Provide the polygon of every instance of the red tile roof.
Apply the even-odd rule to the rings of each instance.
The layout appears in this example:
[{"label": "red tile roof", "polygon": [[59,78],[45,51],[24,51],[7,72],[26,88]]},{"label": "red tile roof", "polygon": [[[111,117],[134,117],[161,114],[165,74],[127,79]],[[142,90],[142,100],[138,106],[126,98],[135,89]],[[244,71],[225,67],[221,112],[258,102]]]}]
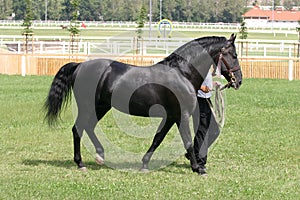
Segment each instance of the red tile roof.
[{"label": "red tile roof", "polygon": [[[276,21],[299,21],[300,19],[300,11],[280,11],[274,10],[274,19]],[[244,18],[259,17],[266,17],[269,19],[267,20],[272,20],[273,12],[273,11],[269,10],[262,10],[258,7],[254,7],[254,8],[250,10],[242,15]]]}]

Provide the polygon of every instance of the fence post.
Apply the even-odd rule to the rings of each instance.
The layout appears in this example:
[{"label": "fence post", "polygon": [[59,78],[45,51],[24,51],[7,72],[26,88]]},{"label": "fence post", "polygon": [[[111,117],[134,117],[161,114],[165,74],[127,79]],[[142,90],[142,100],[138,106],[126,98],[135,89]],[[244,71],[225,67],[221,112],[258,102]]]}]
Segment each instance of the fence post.
[{"label": "fence post", "polygon": [[65,54],[66,50],[66,46],[65,41],[63,41],[62,48],[62,53]]},{"label": "fence post", "polygon": [[91,50],[90,47],[91,49],[90,42],[86,42],[86,52],[87,50],[86,54],[89,55],[91,54]]},{"label": "fence post", "polygon": [[18,53],[21,53],[22,51],[21,47],[22,49],[21,41],[18,41],[18,51],[17,49]]},{"label": "fence post", "polygon": [[26,62],[27,58],[26,60],[27,55],[22,55],[21,60],[21,75],[24,76],[26,75]]},{"label": "fence post", "polygon": [[291,58],[289,61],[289,67],[288,72],[289,80],[292,81],[293,79],[293,61]]},{"label": "fence post", "polygon": [[288,71],[288,77],[291,82],[293,79],[293,63],[292,54],[292,50],[290,46],[289,49],[289,56],[290,60],[289,58]]}]

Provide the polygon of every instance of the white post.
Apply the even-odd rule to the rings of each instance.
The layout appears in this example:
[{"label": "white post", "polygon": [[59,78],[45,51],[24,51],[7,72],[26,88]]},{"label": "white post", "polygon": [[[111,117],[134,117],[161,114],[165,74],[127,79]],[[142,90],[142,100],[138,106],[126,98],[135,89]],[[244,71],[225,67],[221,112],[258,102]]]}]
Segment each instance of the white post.
[{"label": "white post", "polygon": [[90,42],[87,42],[86,45],[86,50],[87,50],[86,54],[89,55],[91,54],[90,46]]},{"label": "white post", "polygon": [[64,40],[63,42],[62,53],[65,54],[66,50],[66,45]]},{"label": "white post", "polygon": [[43,45],[43,41],[40,41],[40,53],[44,52],[44,51],[43,48],[44,50]]},{"label": "white post", "polygon": [[293,62],[291,54],[292,51],[290,46],[289,51],[289,59],[290,57],[288,68],[288,77],[291,82],[293,79]]},{"label": "white post", "polygon": [[21,60],[21,75],[24,76],[26,75],[26,55],[22,55]]},{"label": "white post", "polygon": [[21,53],[21,41],[18,41],[18,53]]},{"label": "white post", "polygon": [[289,71],[288,69],[289,75],[288,73],[289,77],[289,80],[292,81],[293,79],[293,60],[289,60]]}]

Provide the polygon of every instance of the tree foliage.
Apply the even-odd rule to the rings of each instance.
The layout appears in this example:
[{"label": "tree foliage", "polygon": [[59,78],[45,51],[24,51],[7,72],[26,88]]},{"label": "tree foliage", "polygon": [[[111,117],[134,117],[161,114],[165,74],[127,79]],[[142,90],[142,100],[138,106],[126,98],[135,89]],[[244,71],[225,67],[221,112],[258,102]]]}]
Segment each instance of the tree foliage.
[{"label": "tree foliage", "polygon": [[71,12],[72,18],[70,22],[70,28],[68,30],[72,36],[78,35],[80,31],[79,28],[80,21],[79,23],[78,18],[80,14],[79,10],[80,0],[71,0],[70,5],[71,3]]},{"label": "tree foliage", "polygon": [[248,28],[247,29],[246,25],[245,21],[242,21],[241,23],[241,27],[239,29],[239,34],[240,34],[239,38],[242,39],[247,39],[248,35],[248,30],[247,32]]},{"label": "tree foliage", "polygon": [[141,8],[141,9],[138,15],[136,20],[137,28],[136,32],[138,37],[138,38],[142,38],[143,31],[144,25],[146,21],[147,17],[146,9],[144,5]]},{"label": "tree foliage", "polygon": [[[167,18],[174,21],[197,22],[239,22],[244,9],[251,1],[239,0],[213,0],[209,1],[205,0],[162,0],[162,18]],[[91,21],[97,21],[101,20],[108,21],[134,21],[139,12],[142,5],[145,5],[146,11],[149,14],[149,0],[85,0],[80,2],[79,9],[80,15],[78,16],[78,20]],[[34,12],[34,20],[45,20],[46,1],[47,1],[47,15],[48,20],[72,20],[71,0],[32,0],[32,5]],[[16,14],[15,19],[19,20],[24,19],[26,6],[25,5],[26,0],[0,0],[0,19],[7,19],[12,13]],[[159,21],[160,17],[160,0],[152,0],[152,7],[153,21]],[[300,1],[292,0],[285,1],[285,7],[300,6]],[[270,1],[264,0],[262,5],[267,5],[271,6]],[[274,0],[274,6],[280,5],[280,0]]]},{"label": "tree foliage", "polygon": [[23,34],[28,34],[33,33],[31,26],[32,26],[32,20],[34,19],[33,17],[32,8],[32,4],[31,0],[26,0],[25,16],[23,21],[22,26],[24,26]]}]

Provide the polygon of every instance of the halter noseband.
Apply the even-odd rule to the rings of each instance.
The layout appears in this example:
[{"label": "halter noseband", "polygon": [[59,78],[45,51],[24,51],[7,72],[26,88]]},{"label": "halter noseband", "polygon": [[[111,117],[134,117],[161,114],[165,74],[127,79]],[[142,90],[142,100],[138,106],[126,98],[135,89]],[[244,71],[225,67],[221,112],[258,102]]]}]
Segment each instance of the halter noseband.
[{"label": "halter noseband", "polygon": [[234,74],[234,72],[238,71],[239,69],[240,71],[240,66],[236,66],[232,68],[230,68],[230,67],[226,60],[224,59],[223,54],[224,53],[220,53],[220,55],[218,61],[217,67],[221,73],[221,67],[222,61],[223,63],[226,67],[226,68],[231,80],[225,85],[220,89],[222,90],[226,88],[230,88],[232,85],[232,84],[236,82],[236,78]]}]

